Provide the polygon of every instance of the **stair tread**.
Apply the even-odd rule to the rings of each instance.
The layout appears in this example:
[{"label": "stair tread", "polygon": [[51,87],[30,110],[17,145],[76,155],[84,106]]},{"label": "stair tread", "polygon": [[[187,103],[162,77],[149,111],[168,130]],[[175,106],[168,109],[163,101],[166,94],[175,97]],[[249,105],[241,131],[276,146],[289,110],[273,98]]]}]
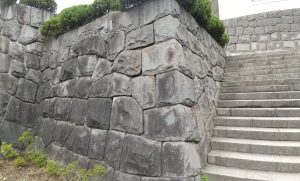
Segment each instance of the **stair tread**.
[{"label": "stair tread", "polygon": [[300,132],[300,128],[267,128],[251,127],[241,127],[225,126],[217,126],[213,129],[218,130],[226,130],[231,131],[229,130],[239,131],[243,131],[262,132],[272,132],[289,133],[296,133]]},{"label": "stair tread", "polygon": [[231,119],[242,120],[263,120],[261,121],[268,120],[283,120],[281,121],[287,120],[291,120],[300,121],[300,117],[252,117],[236,116],[218,116],[215,118],[222,119],[229,119],[233,120]]}]

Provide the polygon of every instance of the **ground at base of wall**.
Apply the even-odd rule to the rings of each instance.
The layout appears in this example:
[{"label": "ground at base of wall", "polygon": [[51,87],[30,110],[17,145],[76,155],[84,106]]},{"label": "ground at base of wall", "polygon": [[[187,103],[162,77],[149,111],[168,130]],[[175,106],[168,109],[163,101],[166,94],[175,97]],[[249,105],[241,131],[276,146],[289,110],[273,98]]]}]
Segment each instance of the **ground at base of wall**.
[{"label": "ground at base of wall", "polygon": [[13,162],[14,161],[11,161],[0,159],[0,181],[64,181],[63,179],[56,177],[51,176],[51,177],[46,175],[45,171],[43,169],[37,168],[34,166],[27,166],[23,168],[16,168],[16,167]]}]

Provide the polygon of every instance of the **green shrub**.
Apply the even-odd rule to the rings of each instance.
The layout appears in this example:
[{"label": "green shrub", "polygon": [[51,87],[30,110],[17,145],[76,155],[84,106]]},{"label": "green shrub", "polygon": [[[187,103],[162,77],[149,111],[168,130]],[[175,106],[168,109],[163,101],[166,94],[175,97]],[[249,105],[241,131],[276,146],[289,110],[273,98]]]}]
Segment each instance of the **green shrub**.
[{"label": "green shrub", "polygon": [[222,21],[217,17],[212,15],[209,23],[207,27],[207,30],[212,37],[222,46],[224,47],[228,42],[229,40],[228,36],[225,32],[225,27],[223,21]]},{"label": "green shrub", "polygon": [[201,175],[200,179],[202,179],[199,181],[210,181],[209,177],[206,175]]},{"label": "green shrub", "polygon": [[106,175],[107,171],[103,166],[99,165],[94,165],[92,169],[86,170],[83,169],[79,170],[79,176],[81,181],[89,181],[91,177],[104,177],[102,176]]},{"label": "green shrub", "polygon": [[44,10],[55,12],[57,8],[57,2],[56,4],[55,0],[20,0],[20,4],[22,4],[38,8]]},{"label": "green shrub", "polygon": [[190,9],[190,13],[194,16],[195,20],[202,26],[205,28],[208,26],[211,18],[211,1],[209,0],[193,0],[193,1],[192,5]]},{"label": "green shrub", "polygon": [[228,34],[224,33],[220,39],[216,41],[222,46],[223,47],[229,42],[229,38]]},{"label": "green shrub", "polygon": [[35,140],[34,136],[33,135],[30,131],[25,131],[19,138],[18,140],[26,147],[30,146],[30,145],[34,144]]},{"label": "green shrub", "polygon": [[19,152],[18,154],[17,150],[14,149],[11,144],[8,144],[3,142],[1,146],[1,155],[2,153],[4,157],[10,159],[11,159],[15,158],[19,156]]},{"label": "green shrub", "polygon": [[46,172],[48,175],[57,176],[62,176],[63,174],[64,168],[57,163],[56,161],[52,160],[47,160],[46,167]]},{"label": "green shrub", "polygon": [[56,38],[63,33],[62,27],[61,23],[62,23],[59,16],[57,16],[47,21],[42,25],[40,30],[42,35],[48,37],[52,37]]},{"label": "green shrub", "polygon": [[0,6],[8,6],[16,3],[18,1],[16,0],[0,0]]},{"label": "green shrub", "polygon": [[33,162],[36,166],[41,168],[42,167],[46,166],[47,162],[48,159],[46,155],[42,153],[30,153],[28,156],[29,160]]},{"label": "green shrub", "polygon": [[18,167],[22,167],[26,165],[26,161],[24,157],[18,156],[20,157],[17,157],[14,161],[15,166]]}]

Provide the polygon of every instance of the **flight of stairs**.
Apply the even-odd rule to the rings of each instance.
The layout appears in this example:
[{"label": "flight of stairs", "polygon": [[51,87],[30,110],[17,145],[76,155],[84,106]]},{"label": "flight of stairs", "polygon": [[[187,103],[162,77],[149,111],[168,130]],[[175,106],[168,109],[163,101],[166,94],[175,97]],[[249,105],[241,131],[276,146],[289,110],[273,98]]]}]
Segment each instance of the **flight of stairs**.
[{"label": "flight of stairs", "polygon": [[202,172],[210,177],[210,181],[300,181],[300,53],[292,52],[270,52],[270,53],[233,56],[227,58],[225,73],[225,81],[222,85],[217,118],[214,119],[214,136],[211,141],[212,150],[208,155],[208,165]]}]

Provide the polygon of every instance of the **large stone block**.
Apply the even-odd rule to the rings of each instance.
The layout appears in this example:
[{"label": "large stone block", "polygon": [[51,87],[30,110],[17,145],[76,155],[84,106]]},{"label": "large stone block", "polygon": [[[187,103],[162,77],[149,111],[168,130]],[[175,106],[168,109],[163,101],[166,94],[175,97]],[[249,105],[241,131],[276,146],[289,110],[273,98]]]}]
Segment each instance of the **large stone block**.
[{"label": "large stone block", "polygon": [[140,181],[140,177],[133,175],[127,174],[117,171],[115,174],[113,181]]},{"label": "large stone block", "polygon": [[144,111],[145,123],[145,134],[148,138],[164,141],[182,141],[186,140],[191,141],[199,141],[199,135],[197,127],[196,119],[193,115],[191,108],[181,105],[176,106],[157,108]]},{"label": "large stone block", "polygon": [[109,97],[112,87],[112,75],[107,75],[102,78],[98,80],[92,84],[90,92],[89,97]]},{"label": "large stone block", "polygon": [[19,4],[18,7],[18,17],[17,17],[20,24],[26,24],[26,25],[30,24],[31,20],[31,6],[27,6],[22,4]]},{"label": "large stone block", "polygon": [[34,69],[29,69],[27,75],[26,74],[26,79],[30,80],[39,85],[41,85],[43,81],[44,77],[43,79],[44,76],[42,72],[38,70]]},{"label": "large stone block", "polygon": [[162,170],[163,176],[170,177],[182,177],[195,176],[199,173],[201,168],[200,159],[200,155],[197,144],[181,142],[168,142],[163,144],[162,165]]},{"label": "large stone block", "polygon": [[38,85],[28,80],[24,79],[20,79],[18,85],[18,89],[16,94],[16,98],[17,97],[22,100],[26,102],[35,102],[35,101]]},{"label": "large stone block", "polygon": [[84,156],[87,156],[89,143],[90,135],[90,129],[89,129],[85,127],[75,127],[68,138],[65,144],[65,146],[66,148]]},{"label": "large stone block", "polygon": [[79,125],[81,125],[85,124],[85,120],[87,112],[87,100],[77,99],[73,99],[71,104],[70,113],[69,121]]},{"label": "large stone block", "polygon": [[9,39],[8,39],[5,37],[1,36],[0,39],[0,52],[7,54],[6,53],[8,52],[10,43]]},{"label": "large stone block", "polygon": [[0,53],[0,73],[8,73],[10,65],[10,60],[8,55],[6,54],[4,54]]},{"label": "large stone block", "polygon": [[105,147],[106,143],[107,131],[96,129],[92,129],[90,138],[89,145],[88,155],[87,155],[90,159],[103,160],[104,156]]},{"label": "large stone block", "polygon": [[109,40],[107,49],[107,58],[110,60],[114,60],[119,53],[123,50],[124,50],[125,46],[125,33],[122,31],[114,34],[110,40]]},{"label": "large stone block", "polygon": [[143,111],[139,104],[132,98],[130,97],[115,97],[113,101],[111,117],[111,129],[116,130],[124,131],[130,133],[139,134],[143,132]]},{"label": "large stone block", "polygon": [[155,78],[152,76],[138,76],[140,77],[133,78],[131,82],[132,90],[132,95],[142,107],[143,109],[147,109],[153,107],[155,107]]},{"label": "large stone block", "polygon": [[69,117],[70,108],[71,100],[72,99],[66,98],[55,98],[54,109],[54,117],[56,120],[60,120],[67,121]]},{"label": "large stone block", "polygon": [[139,24],[139,6],[137,6],[133,8],[126,11],[122,12],[119,16],[117,27],[117,29],[128,31],[138,28]]},{"label": "large stone block", "polygon": [[12,97],[9,102],[8,105],[7,110],[4,117],[4,120],[9,121],[14,123],[19,124],[20,118],[20,114],[23,102],[18,99],[17,99],[14,97]]},{"label": "large stone block", "polygon": [[144,47],[146,46],[154,43],[154,31],[153,24],[149,24],[151,25],[147,25],[140,28],[132,31],[127,34],[126,39],[126,45],[127,49],[133,49],[137,48]]},{"label": "large stone block", "polygon": [[24,61],[27,68],[31,68],[38,69],[40,68],[40,57],[34,54],[26,53],[24,55]]},{"label": "large stone block", "polygon": [[189,69],[185,62],[184,57],[183,49],[181,45],[176,40],[172,39],[171,40],[151,46],[147,48],[143,49],[142,54],[143,59],[142,62],[142,70],[144,75],[153,75],[175,69],[184,71]]},{"label": "large stone block", "polygon": [[160,176],[161,174],[161,143],[143,138],[138,136],[128,135],[127,135],[124,140],[121,163],[121,171],[126,173],[137,174],[147,176]]},{"label": "large stone block", "polygon": [[23,133],[24,132],[29,130],[26,128],[17,124],[12,123],[7,121],[2,121],[4,120],[0,121],[0,140],[11,144],[15,147],[19,148],[23,148],[23,146],[18,140],[18,139]]},{"label": "large stone block", "polygon": [[[206,77],[209,73],[210,69],[210,67],[207,61],[202,57],[194,53],[190,50],[186,48],[184,50],[184,55],[186,62],[186,63],[189,68],[190,69],[185,70],[185,72],[182,72],[191,77],[194,77],[194,75],[199,77],[202,78]],[[217,60],[217,58],[214,59]],[[215,61],[214,64],[216,64]]]},{"label": "large stone block", "polygon": [[78,59],[77,58],[73,58],[67,61],[62,64],[62,75],[61,80],[64,81],[70,79],[71,79],[77,76],[77,63]]},{"label": "large stone block", "polygon": [[29,128],[33,128],[35,126],[38,116],[37,109],[35,104],[25,103],[23,103],[21,108],[20,117],[20,123],[21,125]]},{"label": "large stone block", "polygon": [[4,117],[5,113],[6,113],[7,109],[11,96],[7,93],[3,91],[0,91],[0,116],[1,118]]},{"label": "large stone block", "polygon": [[24,63],[18,61],[13,59],[11,59],[10,64],[10,74],[16,77],[21,78],[25,76],[26,72],[26,68],[24,64]]},{"label": "large stone block", "polygon": [[11,20],[15,18],[17,13],[17,5],[15,4],[11,4],[13,5],[6,6],[4,9],[3,19],[6,20]]},{"label": "large stone block", "polygon": [[100,79],[111,72],[111,70],[112,62],[111,64],[108,60],[100,58],[97,63],[95,67],[95,70],[92,76],[92,80],[94,81],[98,81],[96,80]]},{"label": "large stone block", "polygon": [[32,7],[31,10],[31,26],[36,27],[38,28],[43,22],[43,10],[36,8]]},{"label": "large stone block", "polygon": [[52,88],[50,82],[46,82],[48,83],[44,83],[43,85],[39,86],[36,97],[36,100],[39,102],[46,98],[49,98],[51,95]]},{"label": "large stone block", "polygon": [[11,94],[15,94],[17,90],[18,80],[18,79],[12,76],[10,76],[7,74],[0,74],[0,90],[3,90]]},{"label": "large stone block", "polygon": [[88,100],[88,108],[86,122],[87,126],[94,128],[107,129],[109,128],[110,122],[111,109],[112,105],[112,100],[107,98],[92,98]]},{"label": "large stone block", "polygon": [[90,89],[92,82],[90,77],[80,77],[79,79],[78,77],[77,86],[76,93],[76,97],[84,99],[87,99],[89,94]]},{"label": "large stone block", "polygon": [[157,75],[156,86],[157,105],[160,106],[170,105],[177,104],[183,104],[189,106],[190,106],[194,105],[196,101],[193,80],[176,70],[175,71],[171,71],[166,73]]},{"label": "large stone block", "polygon": [[96,56],[82,56],[78,57],[78,76],[91,76],[93,73],[97,64],[98,60]]},{"label": "large stone block", "polygon": [[131,95],[131,81],[130,77],[127,76],[122,74],[117,73],[113,73],[112,76],[112,90],[110,95],[111,97],[116,96],[120,96]]},{"label": "large stone block", "polygon": [[11,21],[7,21],[4,23],[4,27],[3,30],[2,35],[7,37],[11,40],[13,41],[17,41],[20,35],[22,26],[21,26],[17,20],[9,20]]},{"label": "large stone block", "polygon": [[56,145],[60,146],[64,146],[64,145],[71,133],[74,127],[75,126],[71,124],[63,121],[57,121],[55,131],[54,129],[53,137],[53,141]]},{"label": "large stone block", "polygon": [[129,76],[133,76],[138,75],[141,73],[141,64],[142,60],[141,51],[139,50],[126,50],[128,51],[123,51],[123,52],[119,54],[114,63],[112,67],[113,71],[124,74]]},{"label": "large stone block", "polygon": [[93,36],[80,40],[74,44],[72,48],[74,51],[75,52],[82,55],[83,54],[93,55],[93,54],[97,55],[101,57],[106,57],[107,53],[106,47],[106,43],[104,39],[102,37],[98,36]]},{"label": "large stone block", "polygon": [[24,49],[22,45],[16,42],[10,42],[9,47],[8,53],[10,57],[19,61],[22,62],[24,61]]},{"label": "large stone block", "polygon": [[58,161],[59,161],[60,164],[64,166],[66,166],[71,163],[73,162],[74,157],[74,153],[71,151],[67,149],[62,147],[57,154],[54,159]]},{"label": "large stone block", "polygon": [[37,39],[39,34],[38,30],[32,27],[25,25],[23,25],[18,41],[20,43],[24,45],[26,45],[32,43]]},{"label": "large stone block", "polygon": [[43,142],[46,147],[52,142],[53,136],[54,131],[56,126],[56,121],[52,119],[48,118],[42,118],[40,117],[37,123],[37,125],[34,130],[35,134],[40,137],[42,138]]},{"label": "large stone block", "polygon": [[109,131],[107,136],[107,140],[106,144],[105,151],[104,161],[115,169],[119,169],[120,165],[121,155],[123,147],[123,143],[125,134],[121,132],[113,131]]},{"label": "large stone block", "polygon": [[54,115],[53,111],[54,111],[53,109],[55,101],[51,99],[46,99],[42,101],[37,105],[37,107],[38,115],[42,117],[49,117],[53,118],[53,113]]}]

